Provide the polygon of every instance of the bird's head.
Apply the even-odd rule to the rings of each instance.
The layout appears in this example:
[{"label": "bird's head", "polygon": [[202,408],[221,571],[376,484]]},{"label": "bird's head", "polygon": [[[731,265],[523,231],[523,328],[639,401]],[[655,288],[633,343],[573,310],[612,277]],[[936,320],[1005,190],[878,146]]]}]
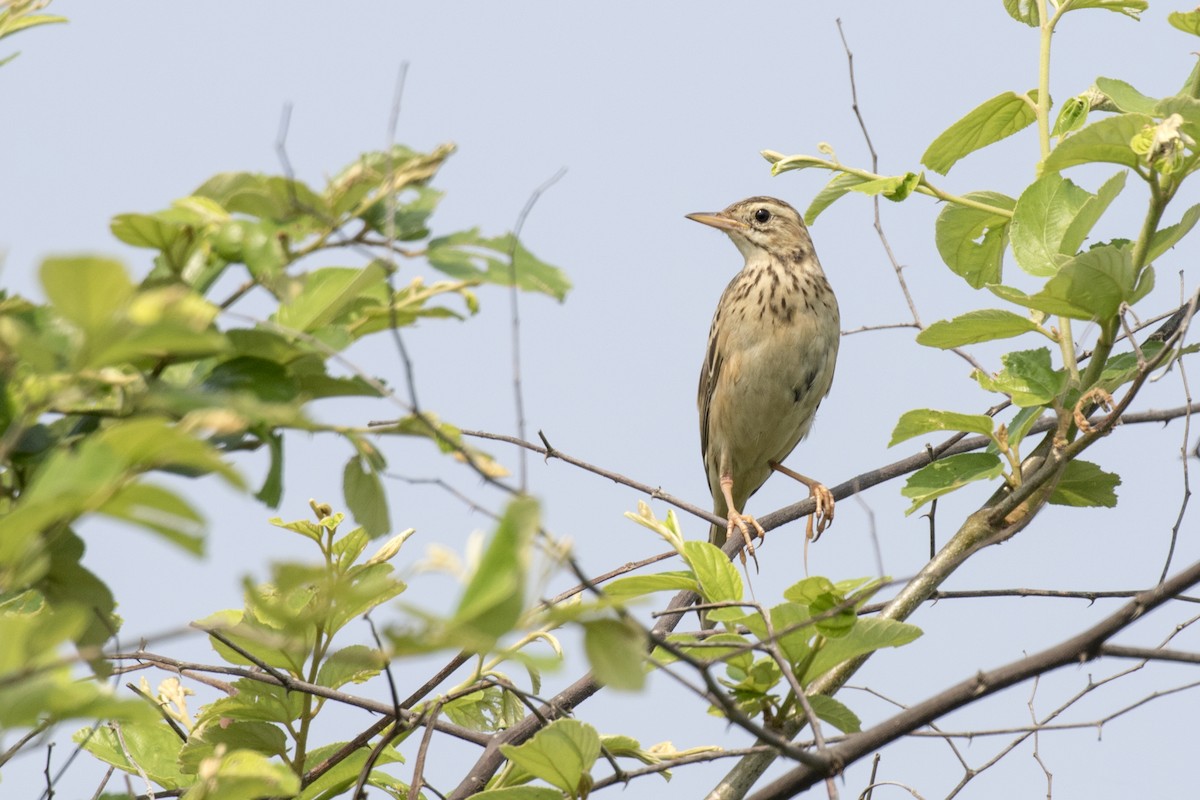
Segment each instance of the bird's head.
[{"label": "bird's head", "polygon": [[687,214],[687,218],[724,230],[747,260],[763,252],[780,258],[802,260],[812,253],[812,242],[801,215],[789,204],[776,198],[760,196],[736,202],[720,212]]}]

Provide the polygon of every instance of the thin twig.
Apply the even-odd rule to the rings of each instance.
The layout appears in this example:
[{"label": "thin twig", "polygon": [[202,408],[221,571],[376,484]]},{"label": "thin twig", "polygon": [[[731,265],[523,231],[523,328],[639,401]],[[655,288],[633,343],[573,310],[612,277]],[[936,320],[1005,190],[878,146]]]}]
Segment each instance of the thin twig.
[{"label": "thin twig", "polygon": [[[567,173],[564,166],[534,190],[519,214],[511,236],[509,251],[511,333],[512,361],[512,375],[517,432],[517,436],[522,439],[526,439],[526,427],[525,410],[522,386],[519,299],[516,256],[520,238],[526,220],[541,195],[561,179]],[[519,488],[522,493],[528,492],[528,476],[527,457],[524,450],[519,453]]]},{"label": "thin twig", "polygon": [[1178,366],[1185,398],[1185,404],[1189,409],[1189,413],[1184,416],[1184,422],[1180,447],[1181,469],[1183,492],[1176,519],[1172,527],[1167,555],[1159,578],[1160,582],[1166,579],[1176,548],[1179,533],[1191,496],[1189,470],[1190,446],[1190,425],[1192,401],[1184,363],[1179,359]]}]

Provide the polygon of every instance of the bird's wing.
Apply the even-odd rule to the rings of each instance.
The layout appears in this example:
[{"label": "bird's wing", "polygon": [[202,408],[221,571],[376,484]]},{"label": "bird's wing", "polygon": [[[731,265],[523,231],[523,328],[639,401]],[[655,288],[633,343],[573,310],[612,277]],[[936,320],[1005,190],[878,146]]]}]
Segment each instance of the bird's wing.
[{"label": "bird's wing", "polygon": [[716,337],[717,327],[717,321],[714,317],[713,325],[709,335],[708,347],[700,375],[697,400],[699,412],[701,447],[702,458],[707,469],[708,463],[709,433],[709,420],[712,396],[717,384],[723,360],[721,356]]}]

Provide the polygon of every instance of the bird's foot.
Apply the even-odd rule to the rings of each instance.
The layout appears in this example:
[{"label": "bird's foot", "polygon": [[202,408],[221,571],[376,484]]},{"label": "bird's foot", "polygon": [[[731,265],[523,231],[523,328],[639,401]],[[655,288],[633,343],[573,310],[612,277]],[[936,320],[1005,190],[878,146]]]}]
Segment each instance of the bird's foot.
[{"label": "bird's foot", "polygon": [[753,542],[755,537],[761,540],[765,540],[765,531],[754,517],[731,510],[728,515],[727,535],[732,535],[735,528],[739,530],[745,543],[744,547],[739,553],[739,558],[744,566],[747,561],[747,553],[753,560],[758,571],[758,563]]},{"label": "bird's foot", "polygon": [[810,495],[815,501],[815,510],[808,518],[806,525],[806,535],[807,539],[815,542],[826,529],[832,525],[835,512],[835,500],[830,490],[822,484],[814,483],[810,488]]}]

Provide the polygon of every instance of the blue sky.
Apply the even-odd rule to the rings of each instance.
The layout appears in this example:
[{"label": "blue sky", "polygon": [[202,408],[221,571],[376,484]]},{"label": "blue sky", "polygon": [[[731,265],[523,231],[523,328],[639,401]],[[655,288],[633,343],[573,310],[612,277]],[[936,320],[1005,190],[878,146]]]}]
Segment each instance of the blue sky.
[{"label": "blue sky", "polygon": [[[317,183],[364,151],[385,146],[397,72],[408,63],[397,140],[422,150],[450,140],[460,148],[434,183],[448,193],[433,221],[435,233],[479,225],[487,234],[508,231],[534,188],[565,166],[567,173],[540,200],[523,230],[527,247],[568,272],[576,287],[565,303],[522,296],[524,387],[529,429],[542,429],[556,448],[706,505],[694,390],[713,306],[742,260],[729,241],[683,217],[767,193],[804,208],[826,179],[814,171],[772,178],[759,150],[814,153],[826,141],[844,162],[870,165],[851,105],[846,59],[834,20],[841,18],[855,56],[858,96],[885,174],[915,169],[928,142],[963,113],[1001,91],[1035,86],[1037,37],[994,2],[677,4],[459,3],[171,3],[58,1],[49,9],[72,20],[6,40],[23,55],[0,70],[0,281],[10,290],[37,295],[36,266],[45,255],[84,251],[119,255],[136,275],[148,269],[146,253],[122,246],[107,231],[112,214],[162,208],[220,170],[280,171],[275,144],[283,107],[293,107],[286,149],[299,177]],[[200,562],[137,533],[87,522],[88,563],[117,590],[129,642],[240,602],[240,579],[292,554],[267,517],[306,517],[308,497],[339,505],[343,445],[296,436],[289,443],[288,489],[278,513],[207,482],[188,488],[211,524],[209,556]],[[1120,506],[1112,512],[1051,509],[1013,542],[978,555],[946,587],[1139,588],[1157,579],[1181,496],[1180,423],[1168,427],[1118,432],[1089,456],[1123,475]],[[906,409],[929,406],[976,412],[990,405],[956,356],[920,347],[904,329],[846,336],[832,393],[789,465],[832,484],[920,449],[918,441],[886,449],[894,421]],[[903,703],[1080,631],[1116,606],[1059,601],[944,601],[917,614],[924,638],[876,659],[854,680]],[[424,404],[463,427],[508,433],[514,430],[506,292],[484,288],[481,315],[467,323],[433,321],[408,334]],[[1185,704],[1167,701],[1113,722],[1102,733],[1043,733],[1040,751],[1060,796],[1165,796],[1179,781]],[[1155,3],[1139,23],[1101,10],[1071,14],[1055,41],[1054,99],[1084,91],[1098,75],[1123,78],[1151,96],[1175,93],[1194,61],[1195,42],[1164,24],[1170,6]],[[565,465],[534,460],[530,480],[551,531],[574,542],[583,565],[595,573],[662,550],[660,542],[622,517],[641,497]],[[811,229],[817,251],[839,299],[844,329],[908,321],[909,313],[874,229],[870,201],[854,195],[829,208]],[[872,524],[886,573],[900,578],[917,572],[928,553],[928,520],[907,516],[896,480],[839,504],[838,522],[808,554],[811,571],[838,579],[877,573]],[[579,712],[601,730],[684,747],[745,742],[664,678],[654,678],[643,695],[608,693]],[[923,197],[883,208],[883,222],[925,323],[995,304],[948,272],[933,246],[934,203]],[[462,551],[469,534],[489,523],[446,494],[397,481],[388,484],[394,526],[418,528],[400,561],[412,565],[433,542]],[[957,165],[940,183],[953,192],[990,189],[1016,195],[1032,178],[1038,143],[1031,129]],[[962,770],[944,743],[922,739],[885,750],[880,776],[909,783],[927,797],[945,796]],[[387,442],[392,471],[411,477],[440,477],[494,509],[502,499],[421,442]],[[966,797],[1031,796],[1045,792],[1045,778],[1026,745],[967,787]],[[753,589],[765,601],[801,577],[801,525],[771,535]],[[951,717],[947,730],[1026,724],[1031,687],[1025,684]],[[1169,667],[1150,667],[1093,698],[1071,718],[1088,720],[1183,678]],[[1087,682],[1127,666],[1108,662],[1058,672],[1042,681],[1033,704],[1044,714]],[[1149,310],[1172,307],[1196,247],[1185,245],[1162,259]],[[348,354],[364,370],[400,384],[397,356],[383,337]],[[32,798],[41,788],[42,751],[6,768],[5,795]],[[943,501],[937,513],[941,539],[987,495],[978,485]],[[455,595],[445,577],[416,575],[408,601],[444,610]],[[680,769],[666,792],[698,797],[724,770],[712,765]],[[1139,199],[1127,190],[1100,237],[1136,235]],[[320,406],[321,418],[359,424],[394,412],[374,403]],[[797,486],[776,478],[753,498],[750,511],[764,513],[801,498]],[[1147,389],[1138,409],[1179,405],[1184,393],[1176,371]],[[465,754],[448,747],[431,758],[430,781],[449,789]],[[1178,613],[1160,611],[1127,637],[1127,643],[1151,644],[1169,632]],[[90,794],[102,772],[80,762],[62,787],[65,796]],[[889,714],[888,703],[851,689],[842,697],[867,721]],[[989,737],[961,746],[970,764],[984,763],[1008,739]],[[654,777],[630,784],[624,797],[660,797],[665,786]],[[1185,522],[1177,564],[1196,558],[1195,525]],[[865,786],[866,772],[856,767],[845,778],[846,797]],[[1112,169],[1072,176],[1093,191]],[[255,483],[265,463],[254,455],[239,464]],[[210,657],[203,641],[170,645],[199,658]],[[584,666],[574,657],[552,682],[572,680]],[[999,348],[981,348],[978,357],[997,369]],[[487,449],[515,468],[516,453],[494,445]],[[704,537],[707,524],[684,519],[690,536]],[[434,667],[404,669],[415,681]],[[1185,195],[1167,217],[1194,203]],[[1151,762],[1177,768],[1133,770]]]}]

